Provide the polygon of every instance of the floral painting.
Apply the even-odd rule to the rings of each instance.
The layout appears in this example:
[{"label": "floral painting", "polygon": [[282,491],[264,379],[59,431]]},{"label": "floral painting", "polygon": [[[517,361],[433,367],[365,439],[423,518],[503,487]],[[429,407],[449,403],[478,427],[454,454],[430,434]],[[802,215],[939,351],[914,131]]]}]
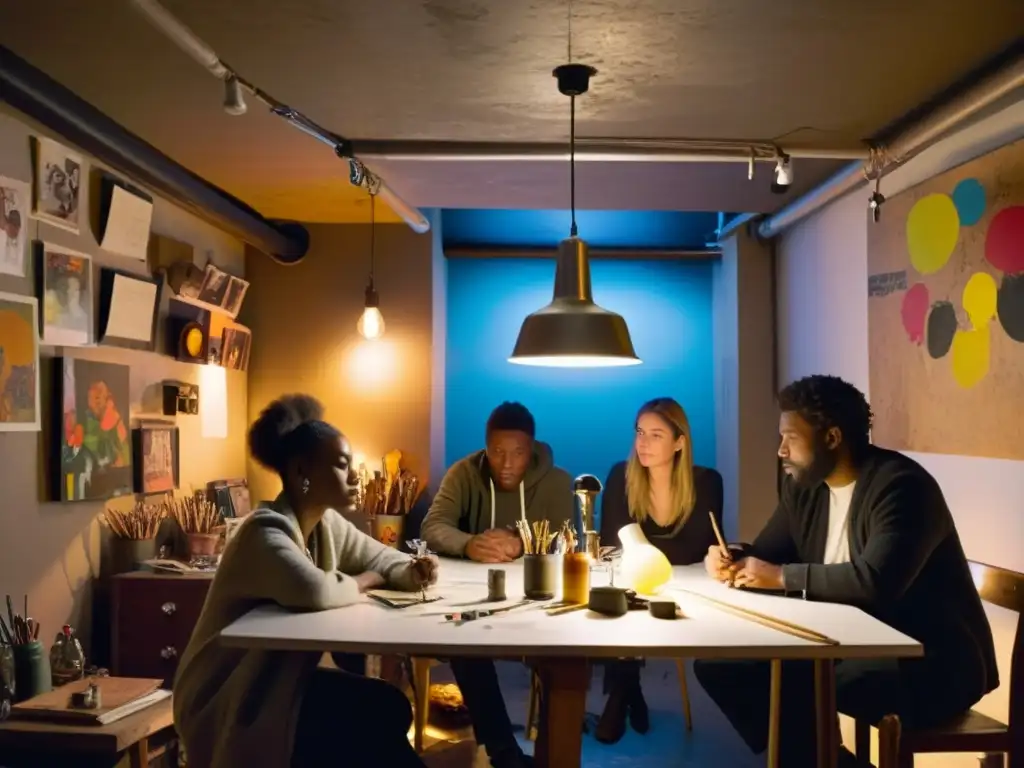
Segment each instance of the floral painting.
[{"label": "floral painting", "polygon": [[87,255],[47,243],[37,242],[38,260],[37,268],[40,274],[43,317],[42,339],[45,344],[64,346],[83,346],[91,343],[93,336],[93,287],[91,258]]},{"label": "floral painting", "polygon": [[59,488],[54,498],[65,501],[106,499],[132,493],[132,442],[129,430],[129,370],[127,366],[68,358],[57,358],[55,362],[58,378],[58,395],[62,404],[63,417],[60,422],[59,459],[55,464],[59,467]]}]

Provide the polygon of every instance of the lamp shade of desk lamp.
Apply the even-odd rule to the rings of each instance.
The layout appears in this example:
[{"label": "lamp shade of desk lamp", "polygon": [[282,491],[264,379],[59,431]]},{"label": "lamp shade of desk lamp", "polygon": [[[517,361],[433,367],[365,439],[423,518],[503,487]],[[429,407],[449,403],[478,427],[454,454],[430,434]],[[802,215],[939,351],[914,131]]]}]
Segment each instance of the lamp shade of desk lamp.
[{"label": "lamp shade of desk lamp", "polygon": [[643,595],[655,594],[672,578],[672,568],[667,556],[649,542],[638,524],[634,523],[622,528],[618,534],[622,547],[620,570],[623,586]]}]

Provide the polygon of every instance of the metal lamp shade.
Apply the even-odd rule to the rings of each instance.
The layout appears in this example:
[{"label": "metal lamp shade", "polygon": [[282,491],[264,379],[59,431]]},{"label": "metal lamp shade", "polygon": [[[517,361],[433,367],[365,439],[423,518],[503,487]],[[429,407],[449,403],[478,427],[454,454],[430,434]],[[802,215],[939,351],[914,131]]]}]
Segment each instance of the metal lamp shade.
[{"label": "metal lamp shade", "polygon": [[510,362],[525,365],[552,367],[604,367],[634,365],[642,362],[636,355],[625,320],[619,315],[599,307],[593,302],[587,245],[582,239],[570,237],[560,243],[557,261],[554,295],[552,303],[525,317]]}]

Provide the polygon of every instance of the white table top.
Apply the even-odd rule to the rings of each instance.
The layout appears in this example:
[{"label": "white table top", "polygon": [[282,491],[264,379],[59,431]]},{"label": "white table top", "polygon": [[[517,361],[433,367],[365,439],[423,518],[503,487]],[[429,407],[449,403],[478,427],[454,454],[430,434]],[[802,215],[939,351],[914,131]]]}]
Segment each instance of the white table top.
[{"label": "white table top", "polygon": [[[619,618],[607,618],[584,610],[548,617],[542,608],[531,606],[457,625],[445,622],[441,613],[512,604],[522,599],[522,568],[519,562],[502,566],[506,572],[506,604],[474,603],[485,598],[488,566],[465,561],[443,559],[439,583],[427,592],[445,598],[435,603],[396,610],[367,599],[350,607],[315,613],[292,613],[275,606],[257,608],[228,626],[220,637],[229,646],[265,649],[407,654],[434,657],[464,656],[505,657],[673,657],[782,659],[915,657],[922,655],[922,645],[854,607],[744,592],[717,583],[706,576],[702,566],[675,567],[673,580],[660,596],[677,600],[687,618],[661,621],[640,610]],[[674,586],[694,591],[814,630],[840,642],[835,647],[804,640],[729,613],[691,595],[672,592]],[[591,584],[607,584],[607,574],[595,569]]]}]

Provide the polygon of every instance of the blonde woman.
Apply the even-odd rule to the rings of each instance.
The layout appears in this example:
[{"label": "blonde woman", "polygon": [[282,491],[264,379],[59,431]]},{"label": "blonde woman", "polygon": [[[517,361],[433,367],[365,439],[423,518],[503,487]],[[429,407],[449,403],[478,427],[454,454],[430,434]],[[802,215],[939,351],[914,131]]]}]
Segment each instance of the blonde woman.
[{"label": "blonde woman", "polygon": [[[618,530],[631,523],[638,523],[651,543],[663,551],[673,565],[686,565],[701,562],[715,538],[708,514],[712,512],[721,524],[723,503],[723,485],[721,475],[713,469],[693,465],[690,425],[684,409],[674,399],[662,397],[649,401],[640,408],[635,423],[635,441],[629,459],[614,466],[606,481],[601,514],[601,543],[605,546],[618,546]],[[620,660],[607,665],[605,684],[608,700],[595,732],[595,738],[604,743],[615,743],[624,735],[627,719],[636,732],[645,733],[649,728],[649,713],[640,685],[640,661]]]}]

